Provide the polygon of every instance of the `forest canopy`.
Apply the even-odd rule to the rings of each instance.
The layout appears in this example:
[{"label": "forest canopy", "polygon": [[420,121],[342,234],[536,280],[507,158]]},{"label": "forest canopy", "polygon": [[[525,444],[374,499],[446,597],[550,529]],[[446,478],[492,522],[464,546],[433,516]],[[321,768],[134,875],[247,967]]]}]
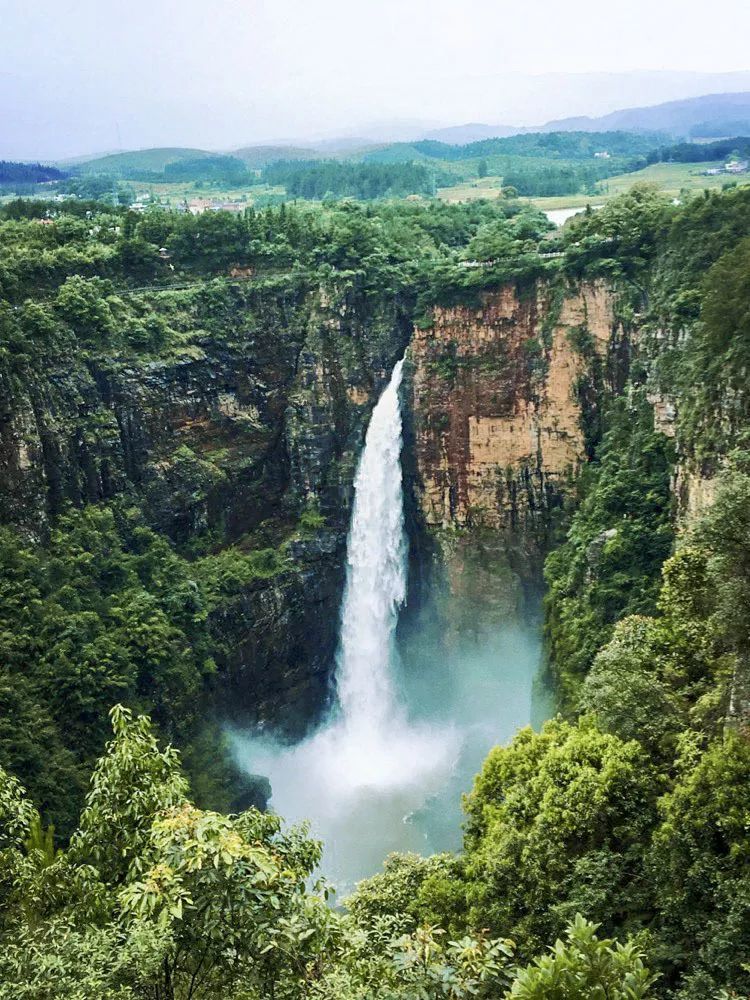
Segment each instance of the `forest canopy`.
[{"label": "forest canopy", "polygon": [[[741,188],[673,202],[648,187],[640,187],[554,232],[542,214],[511,198],[461,205],[400,201],[332,202],[195,216],[154,208],[140,214],[99,202],[15,200],[0,208],[0,377],[10,399],[28,391],[30,420],[39,420],[41,457],[55,470],[36,522],[20,475],[0,497],[0,997],[29,1000],[224,997],[287,1000],[462,998],[726,1000],[750,994],[750,753],[744,709],[750,634],[750,480],[748,387],[750,190]],[[333,382],[342,353],[362,352],[383,330],[429,328],[437,307],[481,305],[488,290],[509,287],[528,305],[542,284],[554,302],[581,281],[608,287],[616,298],[617,349],[630,352],[623,384],[599,361],[585,322],[569,332],[569,346],[582,365],[573,388],[581,405],[586,461],[571,487],[546,564],[545,637],[559,716],[491,751],[466,797],[463,850],[431,857],[394,856],[334,911],[316,874],[321,847],[307,832],[253,807],[223,751],[214,695],[230,667],[221,627],[257,599],[273,605],[275,588],[307,553],[320,563],[336,550],[329,531],[337,493],[324,482],[318,505],[302,494],[282,500],[285,470],[276,463],[266,415],[319,407],[315,393],[283,395],[280,386],[313,329]],[[217,445],[193,411],[179,417],[201,447],[170,440],[149,479],[138,464],[139,427],[132,431],[125,470],[114,459],[124,431],[109,409],[93,406],[94,391],[115,394],[127,377],[144,393],[167,368],[189,382],[210,345],[263,375],[258,396],[237,406],[222,382],[220,402],[232,432]],[[245,533],[216,513],[233,474],[259,468],[257,489],[242,494],[260,513]],[[710,483],[711,501],[687,523],[675,519],[685,482]],[[55,416],[73,461],[63,463],[43,408]],[[332,407],[327,448],[345,431],[343,412]],[[73,377],[74,416],[59,402]],[[104,455],[104,477],[93,476],[91,454]]]}]

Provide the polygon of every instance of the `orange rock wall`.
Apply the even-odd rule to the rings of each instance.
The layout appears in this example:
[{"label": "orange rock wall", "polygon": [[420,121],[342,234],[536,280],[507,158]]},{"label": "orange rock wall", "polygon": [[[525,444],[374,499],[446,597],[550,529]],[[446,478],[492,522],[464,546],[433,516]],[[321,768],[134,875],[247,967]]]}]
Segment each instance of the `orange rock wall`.
[{"label": "orange rock wall", "polygon": [[605,358],[616,326],[612,295],[603,284],[590,284],[564,295],[543,285],[522,298],[512,285],[485,295],[481,309],[461,307],[435,309],[431,328],[415,330],[411,350],[413,365],[412,396],[419,498],[424,518],[430,527],[518,527],[520,520],[533,520],[558,500],[566,482],[586,458],[577,385],[596,357]]}]

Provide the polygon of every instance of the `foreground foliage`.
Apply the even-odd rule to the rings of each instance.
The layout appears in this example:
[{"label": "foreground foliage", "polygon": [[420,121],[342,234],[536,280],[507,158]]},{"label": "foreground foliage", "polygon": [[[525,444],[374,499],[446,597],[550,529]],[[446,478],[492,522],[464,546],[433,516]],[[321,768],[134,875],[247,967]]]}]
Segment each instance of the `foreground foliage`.
[{"label": "foreground foliage", "polygon": [[[42,1000],[127,1000],[138,998],[236,997],[251,1000],[273,998],[391,997],[395,998],[446,997],[545,996],[549,959],[542,959],[524,972],[512,966],[513,942],[477,935],[451,940],[440,927],[424,925],[403,934],[392,916],[360,922],[337,914],[326,905],[327,889],[308,882],[320,857],[320,847],[303,828],[283,829],[279,817],[252,809],[232,817],[198,809],[187,799],[187,786],[174,749],[160,750],[148,720],[118,707],[111,712],[114,735],[94,773],[84,811],[66,852],[56,852],[39,832],[38,816],[15,779],[0,769],[0,997]],[[553,967],[564,966],[564,981],[624,990],[649,981],[636,948],[596,940],[595,927],[577,916],[566,945],[555,945]],[[560,996],[583,997],[567,988]],[[645,996],[645,991],[611,995]]]},{"label": "foreground foliage", "polygon": [[[617,285],[622,325],[638,323],[642,340],[620,399],[592,413],[585,431],[590,462],[560,546],[547,562],[546,633],[564,716],[491,752],[466,801],[465,849],[458,855],[391,857],[380,874],[359,884],[343,915],[327,907],[325,885],[310,886],[320,850],[303,829],[284,829],[279,818],[252,810],[230,815],[196,808],[174,752],[156,736],[190,747],[199,694],[212,684],[215,646],[205,621],[222,596],[259,577],[283,571],[285,552],[179,547],[152,528],[137,501],[54,510],[48,538],[34,539],[8,528],[0,534],[0,648],[3,652],[0,801],[0,997],[34,1000],[218,997],[414,998],[461,997],[726,999],[750,994],[750,755],[746,712],[750,656],[750,463],[748,455],[748,253],[750,193],[739,189],[673,206],[647,189],[637,189],[542,243],[545,221],[509,201],[490,206],[332,206],[193,219],[154,210],[140,218],[115,210],[8,206],[0,230],[0,358],[8,383],[38,363],[60,363],[64,355],[150,357],[194,347],[190,332],[198,316],[210,334],[242,335],[232,321],[234,286],[205,280],[238,265],[259,269],[253,295],[273,291],[279,328],[313,287],[334,290],[350,303],[397,297],[404,314],[416,320],[438,302],[474,302],[484,288],[506,281],[602,279]],[[678,535],[674,532],[674,471],[678,454],[682,479],[712,482],[713,504]],[[188,498],[217,471],[187,451],[177,456],[174,489]],[[137,284],[177,278],[198,286],[143,299],[125,294]],[[669,436],[653,423],[654,398],[676,405]],[[113,711],[114,736],[101,759],[110,704],[129,704]],[[312,508],[300,518],[300,531],[314,531],[322,516]],[[210,769],[215,744],[209,742],[192,774]],[[54,839],[50,817],[65,835]]]}]

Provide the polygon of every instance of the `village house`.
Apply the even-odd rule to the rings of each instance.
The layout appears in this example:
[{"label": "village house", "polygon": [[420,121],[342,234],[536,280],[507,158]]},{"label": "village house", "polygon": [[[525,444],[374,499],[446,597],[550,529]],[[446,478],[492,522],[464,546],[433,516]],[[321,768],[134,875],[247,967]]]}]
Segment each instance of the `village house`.
[{"label": "village house", "polygon": [[188,201],[187,206],[189,212],[194,215],[199,215],[211,207],[212,201],[211,199],[203,198],[197,198]]},{"label": "village house", "polygon": [[247,206],[246,202],[236,201],[225,201],[214,198],[198,198],[189,200],[186,204],[187,210],[195,216],[207,211],[227,211],[236,214],[242,214]]},{"label": "village house", "polygon": [[236,214],[242,214],[247,206],[244,202],[230,201],[214,201],[210,206],[209,211],[227,211]]}]

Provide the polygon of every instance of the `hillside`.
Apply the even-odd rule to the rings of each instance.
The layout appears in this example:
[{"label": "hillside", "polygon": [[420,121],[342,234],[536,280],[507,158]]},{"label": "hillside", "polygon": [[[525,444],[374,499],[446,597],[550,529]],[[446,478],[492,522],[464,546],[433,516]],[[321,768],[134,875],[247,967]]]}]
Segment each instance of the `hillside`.
[{"label": "hillside", "polygon": [[510,156],[578,160],[590,160],[597,152],[606,151],[612,157],[634,157],[646,155],[655,147],[663,143],[664,133],[652,132],[635,135],[623,130],[592,133],[586,130],[576,131],[551,131],[533,132],[498,138],[489,138],[462,144],[458,143],[450,144],[433,140],[422,140],[406,144],[397,143],[364,154],[364,159],[397,162],[412,158],[429,158],[437,160],[456,161],[492,156]]},{"label": "hillside", "polygon": [[724,93],[668,102],[654,106],[624,109],[597,118],[577,117],[547,122],[541,130],[578,131],[600,132],[611,129],[634,131],[664,131],[679,137],[716,137],[750,131],[750,93]]},{"label": "hillside", "polygon": [[274,162],[282,160],[309,160],[321,157],[321,152],[313,148],[279,145],[259,145],[239,148],[231,152],[232,155],[244,161],[250,169],[262,168]]},{"label": "hillside", "polygon": [[114,153],[86,160],[78,160],[75,165],[77,173],[90,174],[107,174],[115,177],[124,176],[134,170],[162,171],[166,165],[184,159],[195,159],[200,157],[214,155],[205,150],[181,147],[164,147]]},{"label": "hillside", "polygon": [[452,144],[465,144],[493,138],[501,138],[514,135],[526,130],[511,126],[499,125],[491,125],[479,123],[469,123],[431,130],[423,135],[421,139],[432,140]]}]

